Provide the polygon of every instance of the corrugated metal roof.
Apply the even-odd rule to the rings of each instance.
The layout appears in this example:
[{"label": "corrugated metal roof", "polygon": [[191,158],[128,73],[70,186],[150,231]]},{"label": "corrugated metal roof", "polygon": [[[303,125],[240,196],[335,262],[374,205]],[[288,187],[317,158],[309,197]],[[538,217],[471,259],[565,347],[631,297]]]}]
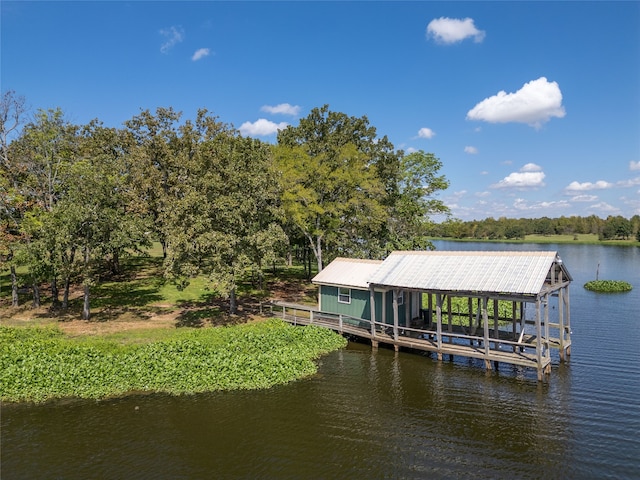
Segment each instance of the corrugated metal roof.
[{"label": "corrugated metal roof", "polygon": [[368,279],[371,284],[382,286],[437,291],[492,292],[498,293],[536,295],[541,291],[546,278],[557,255],[555,251],[549,252],[498,252],[484,251],[480,252],[462,251],[423,251],[419,252],[393,252]]},{"label": "corrugated metal roof", "polygon": [[369,280],[371,276],[379,267],[383,262],[378,260],[350,259],[346,258],[337,258],[327,266],[313,278],[312,282],[318,284],[341,286],[367,289]]}]

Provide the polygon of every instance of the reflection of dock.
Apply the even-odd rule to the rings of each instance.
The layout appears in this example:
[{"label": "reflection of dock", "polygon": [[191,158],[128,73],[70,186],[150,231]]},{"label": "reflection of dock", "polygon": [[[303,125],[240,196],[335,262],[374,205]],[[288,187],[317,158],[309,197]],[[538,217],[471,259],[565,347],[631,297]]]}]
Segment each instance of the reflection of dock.
[{"label": "reflection of dock", "polygon": [[[523,321],[507,332],[504,324],[496,330],[488,325],[476,329],[459,325],[446,324],[438,326],[416,318],[409,327],[400,326],[395,329],[393,325],[345,315],[323,312],[308,306],[275,301],[272,305],[272,315],[295,325],[315,325],[331,329],[342,334],[368,340],[375,349],[380,344],[393,345],[395,349],[404,348],[435,353],[440,361],[444,355],[469,357],[484,360],[486,369],[490,369],[498,363],[504,363],[538,369],[539,372],[549,373],[551,368],[551,359],[549,349],[558,349],[570,353],[570,340],[551,337],[541,338],[534,334],[526,332],[525,325],[535,323],[530,321]],[[561,325],[550,323],[548,327],[558,329]]]}]

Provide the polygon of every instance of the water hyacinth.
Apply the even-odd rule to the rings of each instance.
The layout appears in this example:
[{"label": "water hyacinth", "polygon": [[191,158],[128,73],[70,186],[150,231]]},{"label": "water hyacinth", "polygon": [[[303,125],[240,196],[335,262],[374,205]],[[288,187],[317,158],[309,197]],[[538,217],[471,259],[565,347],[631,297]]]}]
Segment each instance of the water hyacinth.
[{"label": "water hyacinth", "polygon": [[58,329],[0,327],[0,392],[3,401],[26,401],[41,402],[55,398],[72,397],[97,399],[134,392],[162,392],[176,395],[221,390],[266,388],[314,374],[316,370],[315,359],[324,354],[345,346],[346,340],[333,332],[315,326],[293,327],[278,320],[230,327],[189,330],[178,330],[168,339],[140,345],[123,345],[103,339],[80,340],[67,338]]},{"label": "water hyacinth", "polygon": [[612,293],[627,292],[632,290],[632,285],[627,282],[623,281],[609,280],[593,280],[595,281],[590,281],[585,284],[584,288],[591,291],[607,293]]}]

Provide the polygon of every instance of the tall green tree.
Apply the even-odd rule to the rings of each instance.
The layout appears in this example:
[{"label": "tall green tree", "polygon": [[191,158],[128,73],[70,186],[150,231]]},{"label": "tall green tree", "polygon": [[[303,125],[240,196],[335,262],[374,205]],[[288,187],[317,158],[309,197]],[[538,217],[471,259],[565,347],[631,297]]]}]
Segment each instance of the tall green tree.
[{"label": "tall green tree", "polygon": [[443,163],[433,154],[421,150],[402,157],[400,167],[400,177],[398,191],[391,203],[389,219],[387,223],[388,239],[386,250],[399,249],[421,250],[434,248],[428,238],[432,215],[449,215],[450,211],[443,201],[437,198],[438,192],[448,189],[449,183],[445,176],[439,173]]},{"label": "tall green tree", "polygon": [[369,125],[368,117],[351,117],[343,113],[330,111],[326,105],[312,110],[308,117],[301,119],[298,126],[290,126],[279,132],[276,158],[281,174],[284,191],[283,204],[289,220],[305,237],[315,256],[319,271],[323,268],[327,256],[350,255],[379,258],[395,248],[425,248],[429,247],[425,237],[430,214],[448,212],[443,203],[435,198],[436,192],[449,186],[446,179],[437,173],[442,164],[433,155],[420,152],[405,156],[396,150],[386,136],[378,137],[375,128]]},{"label": "tall green tree", "polygon": [[10,144],[12,168],[16,177],[16,187],[27,207],[24,218],[29,217],[30,221],[21,228],[24,250],[19,256],[31,271],[29,275],[33,282],[34,304],[39,305],[39,283],[43,274],[50,280],[53,303],[58,304],[58,273],[53,259],[56,246],[46,231],[42,231],[45,216],[50,215],[64,192],[66,175],[70,166],[75,160],[77,155],[78,127],[65,119],[62,110],[58,109],[38,110],[33,121],[24,126],[20,136]]},{"label": "tall green tree", "polygon": [[16,166],[10,150],[11,136],[18,136],[20,128],[24,122],[27,110],[25,98],[16,94],[15,91],[10,90],[3,93],[0,99],[0,258],[3,266],[8,264],[10,270],[12,297],[12,306],[18,306],[18,286],[14,254],[16,246],[23,242],[23,238],[20,231],[20,224],[28,205],[20,186],[20,172]]},{"label": "tall green tree", "polygon": [[[180,132],[181,113],[169,108],[159,107],[154,113],[144,109],[140,114],[125,122],[127,140],[124,147],[128,164],[127,170],[131,178],[131,184],[135,186],[140,208],[144,208],[146,214],[152,219],[154,235],[161,244],[166,259],[167,237],[170,233],[168,223],[168,210],[174,200],[175,190],[179,188],[184,179],[181,175],[184,171],[183,165],[185,156],[193,155],[194,150],[189,150],[189,144],[185,144]],[[193,142],[193,136],[185,139]]]},{"label": "tall green tree", "polygon": [[[68,242],[59,242],[60,247],[59,252],[61,260],[73,261],[77,251],[80,263],[79,271],[82,278],[83,290],[83,307],[82,318],[87,320],[91,317],[90,304],[90,292],[97,279],[97,269],[104,264],[105,259],[112,259],[128,250],[136,250],[151,243],[145,233],[147,227],[143,219],[127,194],[128,182],[122,150],[118,147],[116,131],[102,126],[99,122],[92,122],[83,129],[79,157],[69,168],[65,192],[57,204],[53,213]],[[66,266],[68,272],[72,271],[73,265]]]},{"label": "tall green tree", "polygon": [[279,185],[276,180],[269,146],[257,140],[242,137],[201,110],[195,123],[186,122],[181,137],[192,146],[191,155],[181,156],[181,168],[184,181],[174,189],[171,205],[168,211],[167,259],[166,264],[168,275],[187,283],[190,277],[199,274],[208,275],[217,291],[229,299],[229,312],[235,314],[237,307],[236,292],[238,279],[246,272],[252,270],[260,271],[264,262],[273,259],[278,249],[287,240],[280,226],[279,202],[280,198]]}]

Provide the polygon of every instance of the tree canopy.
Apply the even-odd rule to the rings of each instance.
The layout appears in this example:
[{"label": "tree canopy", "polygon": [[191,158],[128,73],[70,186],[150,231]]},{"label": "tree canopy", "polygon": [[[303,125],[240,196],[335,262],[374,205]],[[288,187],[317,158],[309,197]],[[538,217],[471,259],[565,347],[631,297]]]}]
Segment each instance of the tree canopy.
[{"label": "tree canopy", "polygon": [[[90,289],[105,275],[118,274],[121,256],[137,253],[154,241],[163,245],[165,278],[185,286],[195,275],[207,275],[213,292],[229,299],[229,312],[234,313],[237,280],[249,272],[261,279],[263,268],[284,257],[300,239],[314,253],[319,271],[328,260],[340,255],[380,258],[396,248],[430,248],[426,235],[430,214],[449,212],[436,195],[449,185],[439,171],[442,163],[431,153],[415,152],[408,155],[394,147],[386,136],[379,137],[368,119],[331,111],[327,105],[312,110],[309,116],[279,132],[276,145],[246,137],[205,110],[198,111],[195,119],[186,119],[171,107],[143,110],[118,128],[105,127],[98,119],[81,126],[68,121],[60,109],[37,111],[30,122],[23,124],[24,101],[6,93],[0,112],[2,120],[1,232],[3,264],[22,265],[26,272],[14,281],[31,287],[37,304],[41,286],[49,284],[54,305],[67,308],[70,284],[83,285],[83,318],[90,318]],[[63,299],[59,301],[58,284],[63,285]]]}]

